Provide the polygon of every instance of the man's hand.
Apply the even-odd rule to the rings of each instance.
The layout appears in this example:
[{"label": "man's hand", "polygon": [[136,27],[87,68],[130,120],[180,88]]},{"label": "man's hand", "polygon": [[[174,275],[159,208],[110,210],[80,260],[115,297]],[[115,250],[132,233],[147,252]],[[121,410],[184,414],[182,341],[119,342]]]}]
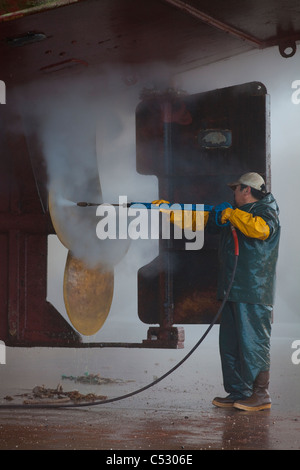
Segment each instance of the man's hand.
[{"label": "man's hand", "polygon": [[160,200],[156,200],[152,201],[152,203],[151,204],[159,206],[159,205],[164,203],[165,204],[169,204],[171,203],[165,200],[161,199]]},{"label": "man's hand", "polygon": [[229,207],[227,208],[226,209],[222,211],[221,219],[221,223],[224,224],[229,220],[233,211],[233,209]]}]

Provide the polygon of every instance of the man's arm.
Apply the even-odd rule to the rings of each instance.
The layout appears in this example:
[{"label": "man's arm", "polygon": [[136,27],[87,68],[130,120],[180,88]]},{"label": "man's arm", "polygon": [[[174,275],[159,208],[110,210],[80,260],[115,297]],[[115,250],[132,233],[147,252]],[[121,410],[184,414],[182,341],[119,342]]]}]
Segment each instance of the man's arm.
[{"label": "man's arm", "polygon": [[235,227],[241,231],[245,235],[252,238],[256,238],[261,240],[265,240],[269,237],[270,233],[270,228],[266,221],[262,217],[258,216],[253,216],[253,214],[243,211],[239,209],[226,208],[222,213],[221,222],[224,223],[228,221]]}]

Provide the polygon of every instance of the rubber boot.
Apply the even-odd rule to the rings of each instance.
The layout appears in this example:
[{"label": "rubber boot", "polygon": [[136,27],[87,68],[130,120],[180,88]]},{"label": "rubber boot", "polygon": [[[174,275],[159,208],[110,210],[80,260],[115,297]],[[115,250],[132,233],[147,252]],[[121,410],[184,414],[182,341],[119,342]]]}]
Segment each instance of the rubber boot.
[{"label": "rubber boot", "polygon": [[234,398],[229,395],[228,396],[223,398],[221,397],[215,397],[212,402],[212,404],[218,407],[225,408],[232,408],[235,402]]},{"label": "rubber boot", "polygon": [[269,381],[269,371],[263,371],[265,372],[260,372],[255,380],[253,387],[253,391],[252,396],[245,400],[239,400],[234,403],[234,408],[247,411],[258,411],[271,408],[271,399],[268,391]]},{"label": "rubber boot", "polygon": [[229,408],[233,407],[234,403],[238,400],[238,395],[230,394],[226,397],[215,397],[212,402],[212,404],[218,407],[225,408]]}]

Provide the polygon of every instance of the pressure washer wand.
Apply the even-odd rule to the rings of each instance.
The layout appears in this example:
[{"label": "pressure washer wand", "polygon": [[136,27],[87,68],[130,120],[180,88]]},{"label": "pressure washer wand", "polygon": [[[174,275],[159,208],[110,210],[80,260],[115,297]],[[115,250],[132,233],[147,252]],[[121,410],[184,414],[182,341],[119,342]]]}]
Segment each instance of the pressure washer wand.
[{"label": "pressure washer wand", "polygon": [[211,211],[213,207],[212,205],[193,204],[187,203],[188,204],[178,203],[165,203],[157,204],[145,202],[141,202],[119,203],[115,204],[105,203],[81,202],[77,202],[76,205],[80,207],[88,207],[104,205],[117,207],[121,207],[128,208],[134,206],[141,206],[138,208],[151,209],[159,209],[161,205],[165,210],[168,206],[172,210],[178,210],[207,211]]},{"label": "pressure washer wand", "polygon": [[105,205],[121,207],[129,207],[133,204],[132,203],[116,204],[100,203],[84,202],[79,202],[75,204],[80,207],[89,207],[94,206]]}]

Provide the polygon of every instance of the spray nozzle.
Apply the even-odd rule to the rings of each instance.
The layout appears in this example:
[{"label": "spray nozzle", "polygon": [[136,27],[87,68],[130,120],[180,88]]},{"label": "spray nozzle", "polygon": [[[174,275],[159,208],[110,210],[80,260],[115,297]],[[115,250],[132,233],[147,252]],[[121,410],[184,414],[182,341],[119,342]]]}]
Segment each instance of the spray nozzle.
[{"label": "spray nozzle", "polygon": [[82,202],[78,202],[77,205],[78,206],[83,207],[98,206],[100,203],[83,202]]},{"label": "spray nozzle", "polygon": [[102,203],[82,202],[77,202],[76,205],[80,207],[89,207],[93,206],[106,205],[118,207],[129,207],[133,204],[131,203],[123,203],[116,204]]}]

